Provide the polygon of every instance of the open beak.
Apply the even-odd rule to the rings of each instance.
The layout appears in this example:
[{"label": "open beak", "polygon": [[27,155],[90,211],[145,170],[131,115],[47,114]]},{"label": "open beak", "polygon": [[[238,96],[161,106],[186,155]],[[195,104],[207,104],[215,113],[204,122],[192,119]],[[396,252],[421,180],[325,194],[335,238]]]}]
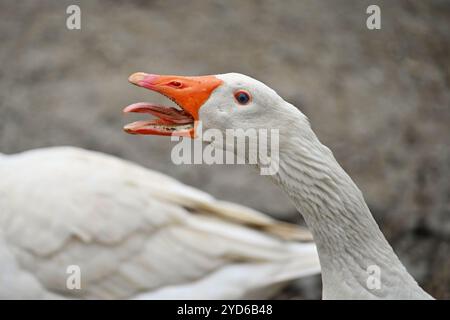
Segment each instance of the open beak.
[{"label": "open beak", "polygon": [[155,119],[143,120],[134,122],[124,126],[124,131],[131,134],[188,136],[194,138],[195,134],[196,123],[199,119],[199,109],[208,99],[213,91],[223,82],[214,76],[201,76],[189,77],[170,75],[156,75],[139,72],[133,74],[129,77],[129,81],[136,85],[159,93],[167,97],[176,103],[182,109],[145,102],[135,103],[124,108],[123,112],[128,113],[147,113],[157,118]]}]

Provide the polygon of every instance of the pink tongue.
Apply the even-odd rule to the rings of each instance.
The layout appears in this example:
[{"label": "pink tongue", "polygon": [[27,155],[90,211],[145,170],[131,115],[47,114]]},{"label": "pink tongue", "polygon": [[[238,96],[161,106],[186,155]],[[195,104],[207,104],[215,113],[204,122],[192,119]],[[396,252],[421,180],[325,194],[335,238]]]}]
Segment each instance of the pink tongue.
[{"label": "pink tongue", "polygon": [[128,113],[132,112],[135,113],[146,113],[151,114],[157,117],[170,123],[177,124],[186,124],[193,123],[194,121],[193,117],[189,114],[183,110],[179,110],[175,108],[143,102],[139,102],[128,106],[124,108],[123,112]]}]

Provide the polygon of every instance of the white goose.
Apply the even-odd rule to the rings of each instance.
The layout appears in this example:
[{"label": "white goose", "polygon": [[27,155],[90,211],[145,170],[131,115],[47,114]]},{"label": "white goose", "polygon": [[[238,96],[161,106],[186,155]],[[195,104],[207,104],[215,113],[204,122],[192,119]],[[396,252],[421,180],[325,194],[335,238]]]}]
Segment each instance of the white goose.
[{"label": "white goose", "polygon": [[[234,73],[211,76],[188,77],[178,76],[165,76],[137,73],[130,77],[130,82],[165,95],[177,103],[184,111],[144,102],[126,107],[125,112],[151,113],[160,120],[139,121],[125,126],[124,130],[133,134],[181,135],[196,136],[195,121],[201,121],[203,129],[218,129],[225,135],[225,129],[279,129],[279,157],[272,155],[272,164],[280,168],[272,178],[290,197],[298,210],[304,217],[317,245],[322,269],[323,299],[428,299],[433,298],[422,290],[404,267],[386,240],[372,216],[359,189],[336,161],[331,151],[318,140],[304,114],[263,83],[244,75]],[[379,285],[370,285],[369,271],[378,274]],[[219,143],[214,146],[234,152],[230,145]]]},{"label": "white goose", "polygon": [[[205,193],[185,185],[164,175],[108,155],[70,147],[60,147],[34,150],[14,155],[0,155],[0,299],[88,298],[193,299],[233,299],[257,297],[268,297],[289,280],[318,273],[320,269],[317,253],[308,231],[293,225],[277,221],[249,208],[217,200]],[[73,265],[80,267],[81,289],[69,289],[66,285],[68,279],[77,272],[67,268]]]}]

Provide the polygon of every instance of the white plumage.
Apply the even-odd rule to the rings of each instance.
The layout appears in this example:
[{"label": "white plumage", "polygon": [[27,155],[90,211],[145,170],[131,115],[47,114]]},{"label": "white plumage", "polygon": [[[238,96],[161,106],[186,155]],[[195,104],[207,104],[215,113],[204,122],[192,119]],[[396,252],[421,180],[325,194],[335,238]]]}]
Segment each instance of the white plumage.
[{"label": "white plumage", "polygon": [[[15,155],[0,157],[0,298],[224,298],[266,297],[284,281],[317,273],[320,269],[315,247],[308,232],[296,226],[277,221],[249,208],[217,200],[207,194],[164,175],[105,154],[67,147],[34,150]],[[81,269],[81,290],[67,290],[66,285],[68,265],[78,265]]]}]

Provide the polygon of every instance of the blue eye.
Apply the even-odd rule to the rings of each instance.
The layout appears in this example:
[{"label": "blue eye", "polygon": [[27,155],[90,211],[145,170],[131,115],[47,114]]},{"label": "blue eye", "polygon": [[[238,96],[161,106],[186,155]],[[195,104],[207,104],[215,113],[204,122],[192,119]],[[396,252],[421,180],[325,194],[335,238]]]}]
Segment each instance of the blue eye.
[{"label": "blue eye", "polygon": [[243,105],[247,104],[250,100],[251,98],[249,93],[243,90],[240,90],[236,92],[234,96],[238,103]]}]

